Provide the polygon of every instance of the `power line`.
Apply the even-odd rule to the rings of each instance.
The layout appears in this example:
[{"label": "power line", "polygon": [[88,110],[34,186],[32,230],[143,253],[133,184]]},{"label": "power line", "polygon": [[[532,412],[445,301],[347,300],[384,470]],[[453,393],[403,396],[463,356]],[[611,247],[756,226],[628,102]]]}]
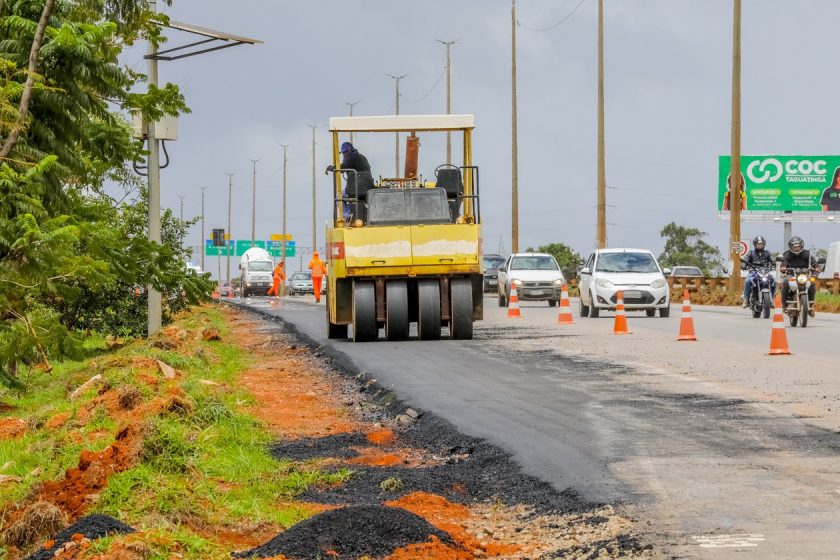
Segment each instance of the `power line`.
[{"label": "power line", "polygon": [[442,69],[440,74],[435,82],[429,91],[425,93],[421,98],[411,102],[414,104],[418,103],[426,99],[436,88],[439,84],[446,72],[446,68],[445,65]]},{"label": "power line", "polygon": [[534,28],[521,24],[517,19],[517,24],[518,26],[530,31],[541,32],[548,31],[560,26],[567,21],[573,16],[586,0],[581,0],[570,13],[565,16],[557,22],[549,26],[542,28]]}]

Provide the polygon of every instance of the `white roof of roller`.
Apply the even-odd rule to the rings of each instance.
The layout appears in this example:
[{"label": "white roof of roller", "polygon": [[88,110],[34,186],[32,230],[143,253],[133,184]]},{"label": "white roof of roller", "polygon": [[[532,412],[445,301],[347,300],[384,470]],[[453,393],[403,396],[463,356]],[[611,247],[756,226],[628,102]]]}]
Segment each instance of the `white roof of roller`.
[{"label": "white roof of roller", "polygon": [[397,115],[375,116],[341,117],[332,117],[329,121],[329,127],[330,131],[347,132],[376,132],[443,131],[471,129],[475,127],[475,116],[471,114],[459,114],[457,115]]}]

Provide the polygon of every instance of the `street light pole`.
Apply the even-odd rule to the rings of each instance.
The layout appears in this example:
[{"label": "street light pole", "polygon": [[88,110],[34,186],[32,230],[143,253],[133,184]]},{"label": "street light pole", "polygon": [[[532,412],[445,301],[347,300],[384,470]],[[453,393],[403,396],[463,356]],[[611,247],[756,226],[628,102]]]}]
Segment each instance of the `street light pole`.
[{"label": "street light pole", "polygon": [[251,247],[255,246],[255,228],[256,206],[256,163],[261,159],[250,159],[253,165],[252,182],[252,220],[251,243]]},{"label": "street light pole", "polygon": [[232,178],[235,173],[226,173],[229,179],[228,190],[228,209],[227,232],[228,239],[225,240],[226,254],[227,258],[226,259],[226,280],[230,283],[230,243],[233,239],[231,229],[231,217],[232,195]]},{"label": "street light pole", "polygon": [[206,270],[205,269],[205,254],[206,250],[205,248],[206,244],[205,229],[205,191],[208,187],[199,187],[201,191],[201,241],[200,245],[201,259],[201,263],[202,271]]},{"label": "street light pole", "polygon": [[[150,242],[160,244],[161,240],[160,195],[160,173],[159,144],[155,134],[155,123],[146,121],[145,126],[148,139],[148,166],[147,170],[148,188],[148,237]],[[147,336],[151,337],[162,327],[161,293],[148,284],[147,289],[148,298],[147,305]],[[158,87],[158,63],[155,57],[157,50],[155,43],[150,39],[148,46],[147,72],[147,83],[150,90]],[[148,0],[149,12],[156,13],[156,0]]]},{"label": "street light pole", "polygon": [[741,129],[741,0],[733,0],[733,46],[731,118],[731,152],[729,181],[730,199],[730,257],[732,264],[729,285],[730,291],[737,293],[741,292],[740,261],[739,247],[741,234],[740,229],[740,216],[742,203],[741,196],[740,147]]},{"label": "street light pole", "polygon": [[[353,107],[361,101],[349,102],[345,101],[344,103],[349,106],[349,116],[352,117],[353,115]],[[350,133],[350,143],[352,144],[354,140],[353,141],[354,137],[352,130]]]},{"label": "street light pole", "polygon": [[[183,227],[184,218],[183,213],[184,203],[184,199],[187,195],[176,195],[179,199],[180,203],[180,208],[179,219],[181,223],[181,227]],[[181,235],[180,242],[181,249],[183,250],[184,235]]]},{"label": "street light pole", "polygon": [[603,0],[598,0],[598,62],[597,141],[597,238],[596,245],[598,249],[607,247],[606,222],[606,195],[605,162],[604,99],[604,47]]},{"label": "street light pole", "polygon": [[[400,115],[400,80],[408,75],[404,75],[394,76],[396,75],[387,74],[387,76],[395,80],[395,94],[396,98],[395,103],[395,114]],[[399,149],[400,147],[399,132],[395,133],[395,177],[400,177],[400,164]]]},{"label": "street light pole", "polygon": [[312,213],[312,242],[313,252],[317,250],[316,213],[316,139],[315,135],[316,129],[323,125],[319,124],[308,124],[307,126],[311,127],[312,131]]},{"label": "street light pole", "polygon": [[511,232],[511,245],[513,254],[518,252],[519,245],[518,240],[519,229],[518,220],[518,148],[517,99],[516,49],[516,23],[515,0],[512,0],[511,20],[512,30],[512,140],[512,196],[511,209],[512,213]]},{"label": "street light pole", "polygon": [[287,224],[286,218],[287,190],[287,150],[292,144],[280,144],[283,149],[283,170],[282,221],[282,232],[281,255],[284,271],[288,270],[285,268],[286,261]]},{"label": "street light pole", "polygon": [[[446,95],[447,99],[446,104],[446,113],[447,115],[451,114],[451,66],[450,47],[457,42],[457,40],[451,41],[438,40],[437,41],[446,47]],[[451,132],[447,130],[447,141],[446,148],[447,164],[451,164]]]}]

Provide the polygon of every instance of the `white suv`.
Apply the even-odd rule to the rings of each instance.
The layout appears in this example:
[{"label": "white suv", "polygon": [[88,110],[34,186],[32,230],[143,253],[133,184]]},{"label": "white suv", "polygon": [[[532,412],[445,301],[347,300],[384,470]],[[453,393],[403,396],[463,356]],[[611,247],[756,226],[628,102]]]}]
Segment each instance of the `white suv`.
[{"label": "white suv", "polygon": [[622,291],[625,308],[629,310],[645,310],[648,317],[653,317],[658,309],[661,317],[668,317],[670,310],[669,286],[665,277],[671,272],[667,269],[662,270],[651,251],[643,249],[615,248],[597,250],[591,254],[580,271],[580,316],[597,318],[601,309],[615,310],[617,300],[617,292]]},{"label": "white suv", "polygon": [[517,253],[511,255],[499,269],[498,282],[498,290],[499,306],[504,307],[508,305],[513,285],[517,290],[517,296],[519,300],[532,301],[547,301],[550,307],[556,306],[561,296],[561,289],[565,281],[562,271],[552,255],[545,253]]}]

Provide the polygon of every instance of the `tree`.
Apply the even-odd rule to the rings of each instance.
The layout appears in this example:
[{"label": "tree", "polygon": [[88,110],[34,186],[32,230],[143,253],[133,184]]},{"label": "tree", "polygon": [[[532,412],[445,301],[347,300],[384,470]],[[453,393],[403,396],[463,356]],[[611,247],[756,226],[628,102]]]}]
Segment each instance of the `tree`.
[{"label": "tree", "polygon": [[672,222],[663,227],[660,234],[666,240],[664,250],[659,257],[660,265],[664,267],[672,267],[681,265],[698,267],[707,275],[719,271],[722,267],[722,258],[718,248],[710,245],[703,239],[707,234],[699,229],[682,226]]},{"label": "tree", "polygon": [[526,252],[539,252],[551,254],[557,261],[566,279],[570,279],[576,276],[578,268],[582,265],[583,261],[579,254],[563,243],[553,243],[539,246],[536,250],[529,247]]}]

